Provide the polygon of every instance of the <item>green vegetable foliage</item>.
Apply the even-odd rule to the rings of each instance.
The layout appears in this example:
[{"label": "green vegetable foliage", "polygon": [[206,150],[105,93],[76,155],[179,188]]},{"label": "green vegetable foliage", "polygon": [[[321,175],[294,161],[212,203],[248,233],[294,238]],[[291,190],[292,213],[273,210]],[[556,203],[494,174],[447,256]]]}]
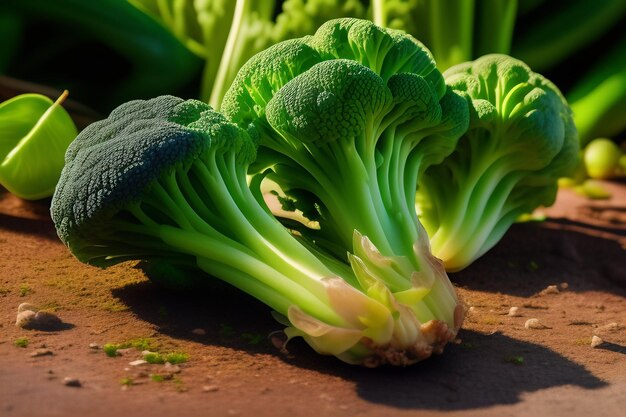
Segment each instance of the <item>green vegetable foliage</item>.
[{"label": "green vegetable foliage", "polygon": [[440,164],[429,168],[419,179],[417,205],[420,218],[430,236],[433,254],[443,260],[448,270],[458,270],[464,268],[491,248],[521,214],[529,213],[541,205],[548,206],[555,201],[558,177],[569,175],[576,167],[579,146],[570,108],[557,88],[549,81],[518,60],[507,56],[494,54],[450,68],[444,75],[450,88],[464,92],[471,98],[469,130],[462,137],[453,153]]}]

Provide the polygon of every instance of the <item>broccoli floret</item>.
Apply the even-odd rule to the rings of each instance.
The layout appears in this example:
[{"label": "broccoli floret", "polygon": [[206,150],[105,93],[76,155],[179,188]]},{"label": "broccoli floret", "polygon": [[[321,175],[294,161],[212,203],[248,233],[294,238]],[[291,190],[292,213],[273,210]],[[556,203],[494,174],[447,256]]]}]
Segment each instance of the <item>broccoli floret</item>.
[{"label": "broccoli floret", "polygon": [[51,213],[60,238],[80,261],[104,267],[127,260],[171,263],[198,268],[241,289],[274,309],[287,326],[285,332],[289,338],[301,336],[319,353],[335,355],[348,363],[407,365],[440,350],[457,333],[457,323],[440,320],[428,307],[417,304],[419,314],[401,304],[375,276],[362,277],[340,262],[305,242],[301,242],[277,221],[264,203],[256,182],[247,183],[247,170],[255,158],[258,136],[254,129],[243,130],[202,102],[163,96],[151,100],[129,102],[114,110],[108,118],[85,128],[67,150],[65,166],[52,201]]},{"label": "broccoli floret", "polygon": [[470,127],[460,140],[454,152],[440,164],[431,166],[419,178],[417,204],[420,219],[430,236],[433,254],[443,260],[448,270],[461,270],[495,245],[518,217],[539,207],[553,204],[557,189],[557,179],[570,173],[576,166],[579,146],[570,108],[558,89],[549,81],[518,60],[504,55],[493,54],[451,68],[443,74],[450,88],[464,92],[470,97]]},{"label": "broccoli floret", "polygon": [[414,200],[418,174],[450,153],[469,123],[468,105],[465,98],[446,86],[428,50],[409,35],[379,27],[368,21],[347,18],[329,21],[319,28],[315,35],[280,43],[256,55],[242,68],[224,99],[222,110],[229,118],[242,127],[253,126],[259,131],[259,158],[253,167],[280,186],[292,205],[307,213],[317,213],[318,230],[297,226],[300,233],[350,263],[360,277],[367,281],[370,275],[379,279],[422,320],[435,319],[443,320],[452,328],[459,324],[459,302],[444,270],[430,252],[427,237],[417,219]]}]

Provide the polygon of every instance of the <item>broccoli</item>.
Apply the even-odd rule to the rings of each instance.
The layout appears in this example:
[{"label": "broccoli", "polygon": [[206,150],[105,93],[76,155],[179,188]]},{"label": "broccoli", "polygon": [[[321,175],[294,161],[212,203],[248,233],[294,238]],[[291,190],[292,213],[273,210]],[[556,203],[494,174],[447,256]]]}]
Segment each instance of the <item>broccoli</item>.
[{"label": "broccoli", "polygon": [[[334,355],[347,362],[374,366],[384,363],[407,365],[440,351],[456,334],[462,318],[440,315],[438,310],[457,307],[456,297],[451,289],[443,306],[435,305],[421,299],[429,288],[410,288],[396,298],[374,274],[363,275],[291,234],[271,213],[265,204],[257,180],[247,181],[247,172],[256,155],[258,134],[254,128],[241,129],[202,102],[163,96],[150,100],[129,102],[115,109],[107,119],[92,124],[82,131],[66,152],[66,163],[52,201],[51,214],[59,236],[80,261],[103,267],[129,260],[186,263],[229,283],[263,302],[277,312],[277,318],[289,327],[284,331],[289,338],[301,336],[319,353]],[[353,254],[356,263],[360,261],[361,253]]]},{"label": "broccoli", "polygon": [[444,73],[448,87],[467,93],[471,99],[469,129],[460,140],[454,152],[440,164],[429,167],[418,179],[417,207],[420,219],[430,236],[433,253],[444,262],[449,272],[462,269],[493,247],[518,217],[540,206],[549,206],[554,202],[558,178],[566,175],[576,167],[579,147],[576,131],[569,106],[555,85],[520,61],[504,55],[493,54],[451,68]]},{"label": "broccoli", "polygon": [[317,230],[294,224],[299,233],[352,265],[359,276],[377,276],[404,303],[413,306],[421,299],[435,314],[431,318],[441,318],[452,326],[459,303],[447,276],[437,259],[432,257],[427,237],[417,219],[414,200],[417,178],[430,165],[439,162],[454,149],[457,140],[469,124],[467,99],[447,87],[428,50],[413,38],[398,31],[383,29],[366,20],[346,18],[328,21],[312,36],[282,42],[258,54],[246,63],[225,96],[221,111],[241,127],[254,126],[259,132],[259,156],[252,169],[276,183],[285,194],[283,209],[299,208],[320,226]]}]

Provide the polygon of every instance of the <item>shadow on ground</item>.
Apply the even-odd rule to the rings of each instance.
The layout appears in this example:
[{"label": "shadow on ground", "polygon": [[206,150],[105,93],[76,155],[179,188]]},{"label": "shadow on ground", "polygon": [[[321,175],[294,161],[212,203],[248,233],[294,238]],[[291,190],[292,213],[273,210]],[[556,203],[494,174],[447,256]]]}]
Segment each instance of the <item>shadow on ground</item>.
[{"label": "shadow on ground", "polygon": [[45,239],[58,241],[59,239],[55,231],[50,215],[50,198],[34,201],[22,200],[8,193],[7,191],[0,187],[0,200],[10,213],[0,212],[0,229],[40,237]]},{"label": "shadow on ground", "polygon": [[[128,286],[114,291],[114,295],[127,305],[142,319],[157,325],[160,331],[176,338],[192,340],[209,345],[223,346],[256,354],[275,355],[290,365],[338,377],[354,383],[358,395],[367,401],[405,409],[439,409],[450,410],[478,408],[519,402],[523,393],[564,385],[575,385],[590,389],[602,387],[606,384],[581,366],[545,347],[513,339],[498,333],[487,335],[470,331],[461,331],[462,344],[447,346],[445,354],[404,369],[383,368],[368,369],[342,364],[336,358],[317,355],[302,340],[292,340],[288,346],[289,353],[281,353],[267,340],[267,335],[282,327],[270,317],[269,310],[262,304],[235,290],[219,284],[215,285],[206,296],[162,290],[149,282]],[[197,336],[191,332],[196,326],[207,330],[207,335]],[[207,327],[207,318],[212,319]]]},{"label": "shadow on ground", "polygon": [[306,352],[307,348],[302,342],[287,360],[295,365],[314,369],[354,381],[358,395],[367,401],[407,409],[431,409],[454,410],[469,409],[518,403],[521,399],[522,394],[564,385],[574,385],[588,389],[595,389],[607,385],[583,367],[542,346],[513,339],[498,333],[489,335],[463,330],[460,335],[463,339],[463,344],[447,346],[445,353],[405,369],[384,368],[372,370],[339,365],[330,358],[316,358]]},{"label": "shadow on ground", "polygon": [[544,222],[515,224],[492,250],[461,272],[450,274],[451,279],[456,285],[470,289],[493,293],[499,293],[527,297],[538,293],[549,285],[567,282],[569,291],[604,291],[626,296],[626,269],[622,266],[626,255],[626,227],[620,225],[600,227],[594,225],[562,219],[554,220],[550,219]]}]

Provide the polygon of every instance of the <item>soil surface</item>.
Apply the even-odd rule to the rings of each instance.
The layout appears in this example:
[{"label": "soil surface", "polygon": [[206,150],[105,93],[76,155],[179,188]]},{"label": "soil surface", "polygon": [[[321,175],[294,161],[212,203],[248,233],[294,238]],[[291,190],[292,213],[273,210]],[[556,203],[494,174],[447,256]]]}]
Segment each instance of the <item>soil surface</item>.
[{"label": "soil surface", "polygon": [[[0,190],[0,416],[109,416],[113,415],[154,416],[411,416],[619,416],[626,406],[626,184],[606,183],[614,198],[602,201],[590,201],[567,190],[561,191],[555,206],[545,211],[546,221],[516,224],[493,250],[465,270],[450,276],[471,309],[457,344],[449,345],[443,354],[405,369],[367,369],[346,365],[333,358],[317,355],[301,341],[291,341],[286,352],[277,351],[266,336],[280,328],[265,306],[228,287],[217,284],[203,293],[165,290],[151,283],[140,269],[131,263],[102,270],[79,263],[57,238],[48,213],[49,201],[24,202]],[[25,330],[15,325],[18,306],[25,302],[56,313],[65,325],[54,331]],[[186,354],[189,360],[176,366],[153,364],[130,365],[145,349],[165,354],[172,352]],[[108,357],[102,348],[107,344],[127,346],[118,357]],[[526,329],[525,322],[536,317],[546,328]],[[590,346],[594,334],[605,342],[594,349]],[[518,307],[518,316],[508,316],[510,307]]]}]

